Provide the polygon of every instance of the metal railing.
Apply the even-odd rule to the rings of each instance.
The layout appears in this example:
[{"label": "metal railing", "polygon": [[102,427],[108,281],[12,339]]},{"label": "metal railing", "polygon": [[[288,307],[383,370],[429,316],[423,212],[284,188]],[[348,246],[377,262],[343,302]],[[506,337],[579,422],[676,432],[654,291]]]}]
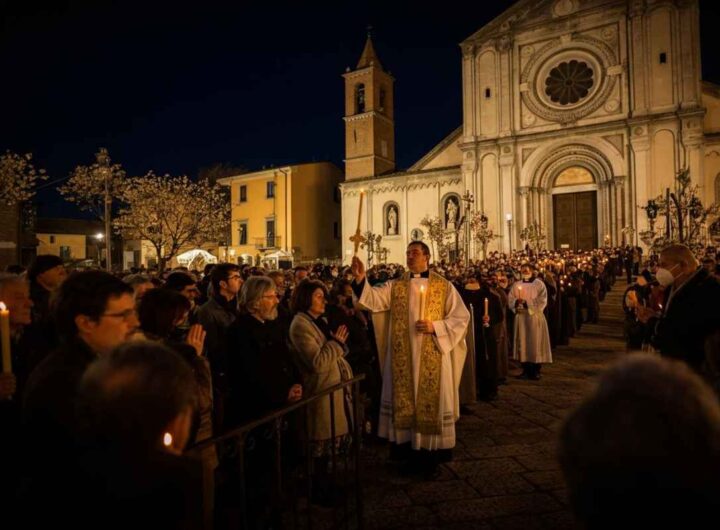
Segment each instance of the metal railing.
[{"label": "metal railing", "polygon": [[255,243],[254,244],[255,248],[261,250],[275,248],[279,248],[281,244],[281,236],[277,236],[267,235],[269,236],[258,238],[254,238]]},{"label": "metal railing", "polygon": [[[274,467],[273,492],[277,499],[283,499],[282,506],[290,511],[283,515],[292,516],[292,524],[283,523],[283,528],[313,528],[314,509],[311,500],[313,492],[313,457],[310,441],[310,404],[329,398],[330,410],[331,449],[330,460],[333,484],[338,484],[338,467],[339,450],[336,445],[335,404],[334,393],[340,391],[344,392],[350,386],[352,394],[352,418],[347,418],[349,435],[351,434],[350,449],[343,452],[342,489],[333,489],[342,492],[343,518],[338,518],[338,502],[334,503],[332,511],[332,523],[324,522],[323,528],[364,528],[364,513],[362,489],[360,479],[360,451],[362,440],[362,425],[364,420],[360,415],[360,382],[366,377],[363,373],[348,380],[257,419],[234,428],[223,434],[200,442],[188,448],[186,454],[199,454],[202,450],[212,447],[220,448],[229,444],[237,444],[236,462],[239,498],[237,506],[239,513],[238,529],[248,529],[248,516],[246,472],[246,444],[249,434],[260,427],[272,425],[274,445],[273,463]],[[290,477],[283,477],[282,446],[283,421],[286,417],[304,409],[304,429],[305,437],[301,442],[305,457],[304,468],[291,470]],[[298,502],[302,497],[298,495],[299,479],[304,479],[306,488],[306,524],[302,526]],[[350,493],[348,475],[352,467],[355,510],[350,509]],[[351,456],[352,466],[347,462]],[[291,502],[287,503],[288,495]]]}]

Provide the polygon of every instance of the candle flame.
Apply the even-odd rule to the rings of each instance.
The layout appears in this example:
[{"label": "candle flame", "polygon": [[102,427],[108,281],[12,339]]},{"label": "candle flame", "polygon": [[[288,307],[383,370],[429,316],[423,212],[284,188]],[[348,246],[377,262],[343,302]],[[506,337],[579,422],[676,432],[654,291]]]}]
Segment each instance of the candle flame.
[{"label": "candle flame", "polygon": [[164,446],[169,447],[172,445],[173,438],[171,434],[168,432],[167,431],[164,435],[163,442]]},{"label": "candle flame", "polygon": [[425,290],[425,286],[423,285],[421,287],[420,285],[420,290],[423,294]]},{"label": "candle flame", "polygon": [[5,311],[7,310],[7,306],[3,303],[5,302],[0,302],[0,311]]}]

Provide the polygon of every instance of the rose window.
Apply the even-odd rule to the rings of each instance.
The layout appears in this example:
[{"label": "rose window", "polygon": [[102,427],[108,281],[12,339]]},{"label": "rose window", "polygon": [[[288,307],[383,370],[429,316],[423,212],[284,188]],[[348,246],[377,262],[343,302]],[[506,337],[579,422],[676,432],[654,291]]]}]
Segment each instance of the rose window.
[{"label": "rose window", "polygon": [[563,62],[558,65],[551,70],[545,82],[546,87],[545,92],[550,98],[552,102],[562,105],[567,105],[576,103],[587,96],[594,83],[593,74],[593,70],[583,61],[572,60]]}]

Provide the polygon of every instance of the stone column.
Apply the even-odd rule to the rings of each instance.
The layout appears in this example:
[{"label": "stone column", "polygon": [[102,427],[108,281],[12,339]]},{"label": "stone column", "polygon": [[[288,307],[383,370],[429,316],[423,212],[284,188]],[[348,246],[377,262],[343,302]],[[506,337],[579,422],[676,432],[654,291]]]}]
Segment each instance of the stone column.
[{"label": "stone column", "polygon": [[620,176],[614,176],[616,212],[618,229],[617,234],[617,239],[615,244],[621,244],[623,237],[622,229],[626,226],[625,219],[625,211],[623,203],[623,189],[624,177]]},{"label": "stone column", "polygon": [[539,224],[547,231],[547,213],[546,194],[546,190],[543,188],[536,188],[537,198],[538,196],[538,201],[537,220]]},{"label": "stone column", "polygon": [[647,72],[649,68],[646,56],[646,43],[644,23],[645,4],[644,0],[630,0],[628,10],[628,25],[630,50],[628,50],[629,60],[629,74],[632,88],[630,109],[634,116],[647,114],[648,100],[648,87]]},{"label": "stone column", "polygon": [[529,203],[530,199],[530,192],[531,188],[526,186],[518,187],[519,200],[520,208],[518,214],[518,222],[523,226],[527,226],[528,222],[530,207]]},{"label": "stone column", "polygon": [[[515,207],[516,200],[514,175],[515,161],[511,146],[502,146],[499,160],[501,189],[502,219],[503,223],[502,228],[499,233],[503,235],[503,248],[505,252],[509,251],[511,239],[514,250],[517,249],[516,240],[514,236],[518,230],[518,212]],[[508,233],[507,222],[504,216],[508,213],[512,215],[512,233]]]},{"label": "stone column", "polygon": [[478,133],[477,131],[478,123],[475,110],[477,105],[476,71],[475,52],[475,46],[471,44],[463,48],[462,74],[463,80],[463,122],[464,126],[463,135],[466,141],[475,139]]},{"label": "stone column", "polygon": [[499,136],[503,137],[512,134],[512,127],[513,105],[512,57],[513,41],[511,35],[503,35],[496,40],[496,47],[498,54],[500,70],[499,83],[500,88],[499,99]]},{"label": "stone column", "polygon": [[[638,206],[645,206],[649,198],[647,183],[650,162],[649,139],[646,134],[646,127],[642,126],[637,126],[632,129],[631,144],[631,152],[633,162],[630,167],[631,171],[628,193],[630,197],[629,201],[632,213],[631,217],[635,231],[641,231],[649,228],[644,212],[639,210]],[[638,236],[636,240],[638,244],[642,244]]]}]

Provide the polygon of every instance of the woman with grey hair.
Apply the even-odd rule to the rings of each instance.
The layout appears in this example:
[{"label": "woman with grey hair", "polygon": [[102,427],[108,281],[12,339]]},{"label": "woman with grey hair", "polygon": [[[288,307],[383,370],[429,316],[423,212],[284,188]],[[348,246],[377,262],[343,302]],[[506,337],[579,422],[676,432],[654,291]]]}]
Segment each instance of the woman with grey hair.
[{"label": "woman with grey hair", "polygon": [[137,273],[139,274],[131,274],[124,277],[123,281],[132,287],[134,292],[134,297],[137,304],[139,302],[147,291],[153,289],[154,285],[149,276]]},{"label": "woman with grey hair", "polygon": [[[279,330],[276,321],[279,301],[275,282],[267,276],[250,276],[243,285],[239,296],[240,314],[229,330],[228,380],[229,394],[227,401],[226,426],[231,427],[257,419],[271,411],[300,400],[303,395],[300,376],[294,366],[284,338],[286,334]],[[266,470],[272,467],[274,460],[273,423],[257,428],[249,433],[245,445],[246,483],[254,484],[247,501],[249,526],[253,528],[271,526],[271,518],[282,499],[267,497],[272,490],[271,475]],[[296,453],[297,445],[292,427],[282,436],[283,461],[287,463],[293,460],[290,456]]]}]

